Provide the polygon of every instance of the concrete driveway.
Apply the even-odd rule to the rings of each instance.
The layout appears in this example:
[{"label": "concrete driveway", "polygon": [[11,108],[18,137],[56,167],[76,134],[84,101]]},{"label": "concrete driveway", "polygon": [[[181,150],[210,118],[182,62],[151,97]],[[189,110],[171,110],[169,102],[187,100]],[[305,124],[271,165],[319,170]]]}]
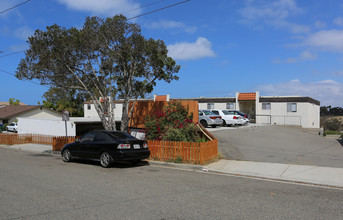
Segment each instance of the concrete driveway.
[{"label": "concrete driveway", "polygon": [[281,163],[303,165],[307,165],[333,167],[338,167],[343,168],[343,148],[340,141],[332,137],[323,137],[318,135],[318,130],[299,128],[301,127],[294,127],[270,125],[264,126],[256,126],[252,125],[235,128],[224,128],[208,129],[212,134],[218,138],[218,145],[219,151],[225,159],[242,160],[261,162]]}]

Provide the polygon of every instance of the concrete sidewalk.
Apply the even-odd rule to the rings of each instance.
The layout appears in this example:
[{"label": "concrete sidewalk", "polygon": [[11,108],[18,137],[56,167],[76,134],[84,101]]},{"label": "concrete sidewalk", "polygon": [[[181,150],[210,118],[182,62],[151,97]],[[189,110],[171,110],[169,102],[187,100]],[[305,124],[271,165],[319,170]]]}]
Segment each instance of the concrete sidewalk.
[{"label": "concrete sidewalk", "polygon": [[[225,160],[221,160],[204,166],[197,165],[179,164],[155,161],[149,161],[149,163],[153,165],[200,171],[213,172],[259,178],[304,183],[312,184],[324,186],[343,187],[343,168],[321,167],[315,166],[273,163],[259,162],[245,161]],[[35,144],[23,144],[19,145],[0,145],[0,147],[3,147],[40,153],[54,153],[51,145]]]},{"label": "concrete sidewalk", "polygon": [[242,161],[226,160],[220,160],[220,161],[204,166],[204,169],[210,172],[216,172],[230,174],[247,176],[252,177],[256,177],[269,179],[276,180],[288,181],[300,183],[306,183],[324,186],[343,187],[343,168],[322,167],[316,166],[299,165],[289,164],[272,163],[260,162]]},{"label": "concrete sidewalk", "polygon": [[20,150],[29,151],[39,153],[51,153],[52,151],[52,145],[43,144],[39,144],[30,143],[26,144],[10,145],[0,145],[0,147],[4,147],[13,149]]}]

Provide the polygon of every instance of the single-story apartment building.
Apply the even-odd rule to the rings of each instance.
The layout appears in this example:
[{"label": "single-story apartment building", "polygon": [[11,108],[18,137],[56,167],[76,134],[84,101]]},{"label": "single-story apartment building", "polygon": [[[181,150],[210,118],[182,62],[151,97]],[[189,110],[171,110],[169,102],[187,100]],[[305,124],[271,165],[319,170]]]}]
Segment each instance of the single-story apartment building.
[{"label": "single-story apartment building", "polygon": [[[170,99],[169,95],[165,96],[154,96],[154,101],[171,100],[178,100],[183,101],[190,100],[198,102],[199,109],[219,109],[236,110],[241,111],[250,115],[252,122],[260,124],[292,125],[297,126],[301,126],[305,128],[320,128],[320,102],[310,97],[294,96],[260,96],[259,92],[243,93],[236,92],[235,97],[212,97],[188,98]],[[84,118],[99,118],[92,101],[88,101],[84,103]],[[115,120],[119,122],[121,120],[123,100],[118,100],[114,102],[115,104]]]}]

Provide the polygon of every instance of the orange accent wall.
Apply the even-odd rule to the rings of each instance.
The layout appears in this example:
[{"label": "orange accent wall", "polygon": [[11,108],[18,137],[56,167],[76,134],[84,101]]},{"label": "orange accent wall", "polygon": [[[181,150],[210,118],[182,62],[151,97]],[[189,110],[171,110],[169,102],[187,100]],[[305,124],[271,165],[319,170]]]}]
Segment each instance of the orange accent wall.
[{"label": "orange accent wall", "polygon": [[[144,128],[144,122],[147,115],[153,115],[157,112],[158,112],[162,111],[163,107],[169,102],[164,101],[160,101],[156,102],[152,101],[137,101],[135,104],[129,124],[129,127],[142,128]],[[198,122],[198,101],[179,101],[183,107],[184,105],[189,112],[189,114],[193,113],[193,122]],[[131,107],[133,103],[131,102],[130,101],[129,109],[131,109]]]},{"label": "orange accent wall", "polygon": [[167,96],[165,95],[157,95],[155,99],[155,101],[167,101]]}]

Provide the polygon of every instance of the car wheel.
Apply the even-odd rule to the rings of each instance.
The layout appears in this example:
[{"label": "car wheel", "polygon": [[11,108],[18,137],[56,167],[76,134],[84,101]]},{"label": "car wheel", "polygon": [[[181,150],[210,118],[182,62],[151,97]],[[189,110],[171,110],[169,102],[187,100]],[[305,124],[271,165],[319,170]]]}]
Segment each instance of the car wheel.
[{"label": "car wheel", "polygon": [[217,125],[212,125],[212,128],[216,128]]},{"label": "car wheel", "polygon": [[223,118],[223,121],[222,126],[224,126],[225,128],[226,124],[226,122]]},{"label": "car wheel", "polygon": [[203,127],[207,128],[208,124],[205,120],[201,120],[200,123]]},{"label": "car wheel", "polygon": [[70,162],[72,159],[72,157],[69,149],[65,149],[62,154],[62,158],[64,162]]},{"label": "car wheel", "polygon": [[106,168],[110,167],[113,161],[113,159],[110,155],[109,153],[105,152],[103,152],[100,157],[101,166],[105,168]]}]

